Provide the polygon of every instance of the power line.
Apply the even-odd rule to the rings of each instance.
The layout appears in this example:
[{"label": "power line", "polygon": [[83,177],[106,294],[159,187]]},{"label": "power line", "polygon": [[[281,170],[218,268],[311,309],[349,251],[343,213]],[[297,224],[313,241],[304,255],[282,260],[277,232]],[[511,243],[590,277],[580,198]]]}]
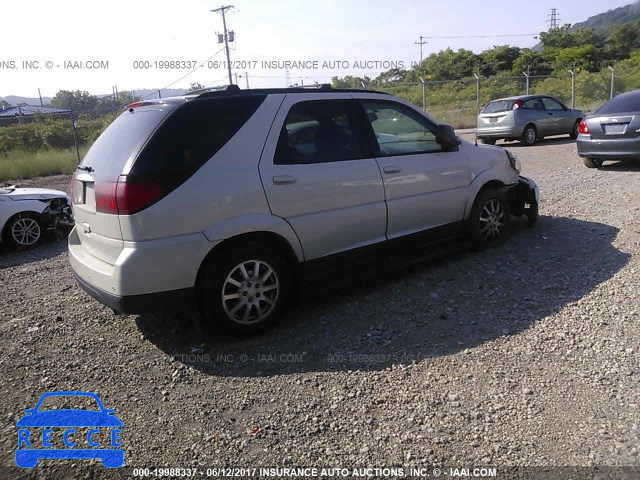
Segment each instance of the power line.
[{"label": "power line", "polygon": [[[189,72],[173,82],[167,85],[159,90],[164,90],[170,87],[179,82],[201,68],[210,60],[218,54],[224,50],[220,49],[212,55],[205,60],[199,63],[199,65]],[[142,99],[145,99],[155,95],[155,93],[146,96]]]}]

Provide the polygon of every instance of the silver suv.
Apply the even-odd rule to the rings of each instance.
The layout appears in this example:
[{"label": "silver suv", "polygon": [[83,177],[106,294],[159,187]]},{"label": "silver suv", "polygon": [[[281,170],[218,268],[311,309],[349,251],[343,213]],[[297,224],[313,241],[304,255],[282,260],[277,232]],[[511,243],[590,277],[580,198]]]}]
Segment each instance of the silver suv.
[{"label": "silver suv", "polygon": [[478,249],[500,244],[508,231],[509,213],[536,218],[539,193],[533,181],[520,177],[516,157],[501,148],[475,145],[459,140],[451,129],[402,100],[383,93],[329,88],[241,90],[234,86],[222,91],[130,104],[95,142],[74,174],[72,193],[76,224],[69,238],[70,263],[80,285],[93,297],[118,312],[143,313],[197,305],[207,320],[238,336],[256,333],[269,325],[281,312],[292,292],[319,274],[332,283],[345,269],[359,265],[374,252],[385,259],[404,252],[414,259],[432,251],[434,244],[449,244],[456,239],[470,239]]}]

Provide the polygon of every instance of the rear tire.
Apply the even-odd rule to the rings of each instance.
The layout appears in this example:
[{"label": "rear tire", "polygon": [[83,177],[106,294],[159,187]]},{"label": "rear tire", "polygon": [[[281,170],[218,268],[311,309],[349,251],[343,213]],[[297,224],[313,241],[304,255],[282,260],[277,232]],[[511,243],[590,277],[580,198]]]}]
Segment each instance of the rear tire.
[{"label": "rear tire", "polygon": [[604,162],[600,159],[587,157],[583,159],[583,161],[584,165],[588,168],[600,168]]},{"label": "rear tire", "polygon": [[290,268],[283,255],[279,254],[277,250],[256,242],[249,242],[243,245],[221,252],[212,259],[205,268],[200,287],[202,313],[208,325],[215,325],[228,334],[239,337],[245,337],[257,334],[269,328],[277,319],[285,308],[291,288],[292,277]]},{"label": "rear tire", "polygon": [[478,250],[482,250],[494,247],[503,243],[506,239],[510,222],[510,216],[509,205],[505,193],[500,190],[490,189],[485,189],[479,193],[474,203],[470,218],[471,237],[474,249]]},{"label": "rear tire", "polygon": [[537,130],[534,124],[529,124],[524,128],[521,140],[522,145],[527,146],[531,146],[535,144],[537,139]]}]

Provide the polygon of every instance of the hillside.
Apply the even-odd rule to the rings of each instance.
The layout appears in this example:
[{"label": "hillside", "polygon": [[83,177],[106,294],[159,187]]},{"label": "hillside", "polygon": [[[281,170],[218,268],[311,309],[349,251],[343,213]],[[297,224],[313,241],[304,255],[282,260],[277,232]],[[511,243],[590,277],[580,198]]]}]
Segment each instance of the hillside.
[{"label": "hillside", "polygon": [[571,27],[571,31],[581,28],[600,30],[605,31],[609,26],[623,24],[640,20],[640,0],[639,0],[634,3],[621,7],[616,8],[593,16],[582,22],[576,23]]}]

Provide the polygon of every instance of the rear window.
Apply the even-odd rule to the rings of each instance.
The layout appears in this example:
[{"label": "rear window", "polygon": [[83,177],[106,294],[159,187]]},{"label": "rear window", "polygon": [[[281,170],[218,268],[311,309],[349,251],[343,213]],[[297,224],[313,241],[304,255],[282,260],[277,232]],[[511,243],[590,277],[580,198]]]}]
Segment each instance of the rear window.
[{"label": "rear window", "polygon": [[515,100],[500,100],[489,103],[483,110],[482,113],[495,113],[499,112],[512,110],[515,102]]},{"label": "rear window", "polygon": [[622,94],[615,97],[606,103],[597,110],[595,114],[599,115],[623,113],[640,112],[640,91],[635,91]]},{"label": "rear window", "polygon": [[187,176],[191,175],[225,145],[256,111],[266,96],[251,95],[253,96],[197,99],[179,106],[160,126],[133,164],[129,174],[134,175],[169,176],[176,175],[183,180]]},{"label": "rear window", "polygon": [[93,144],[82,161],[81,166],[90,167],[95,171],[91,173],[97,181],[104,180],[114,181],[122,172],[128,160],[137,154],[154,130],[170,112],[170,107],[154,108],[135,109],[134,113],[126,112],[122,114],[114,121],[110,125]]}]

